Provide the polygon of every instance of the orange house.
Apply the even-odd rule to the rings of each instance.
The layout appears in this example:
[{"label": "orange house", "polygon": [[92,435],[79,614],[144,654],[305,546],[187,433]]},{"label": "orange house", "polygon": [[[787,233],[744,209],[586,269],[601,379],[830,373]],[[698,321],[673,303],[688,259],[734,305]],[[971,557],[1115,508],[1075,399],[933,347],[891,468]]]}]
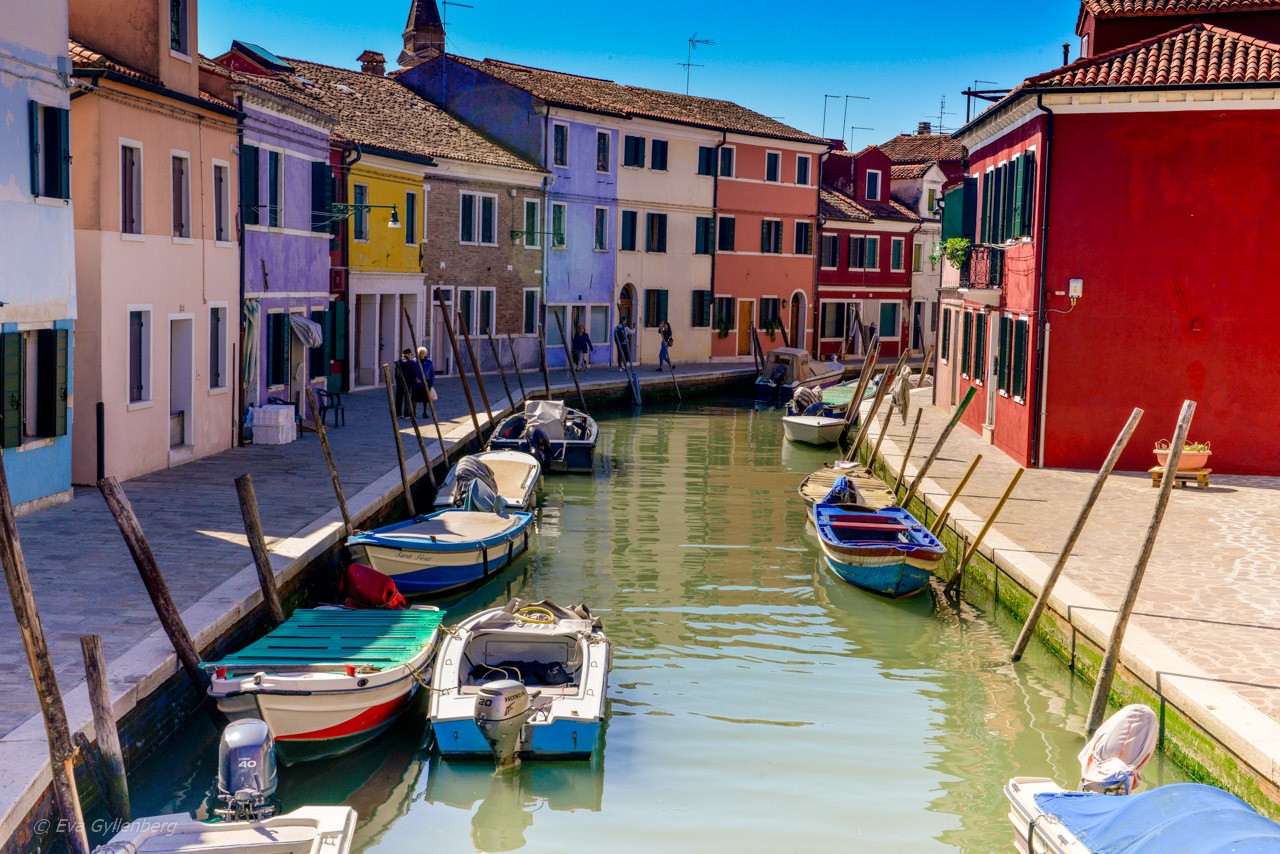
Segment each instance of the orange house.
[{"label": "orange house", "polygon": [[750,355],[752,330],[760,329],[759,339],[765,351],[787,345],[812,351],[816,279],[815,252],[820,160],[830,147],[827,141],[798,132],[787,138],[728,133],[718,151],[716,197],[716,250],[713,273],[715,333],[712,344],[712,358],[731,358]]}]

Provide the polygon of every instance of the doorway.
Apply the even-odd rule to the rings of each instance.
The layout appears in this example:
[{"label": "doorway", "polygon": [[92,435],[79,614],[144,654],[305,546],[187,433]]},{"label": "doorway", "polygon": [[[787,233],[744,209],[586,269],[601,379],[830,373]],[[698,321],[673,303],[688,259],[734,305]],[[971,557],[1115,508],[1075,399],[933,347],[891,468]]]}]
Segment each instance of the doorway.
[{"label": "doorway", "polygon": [[911,340],[911,350],[918,352],[923,352],[924,348],[924,343],[925,303],[922,301],[914,301],[912,309]]},{"label": "doorway", "polygon": [[737,304],[737,355],[742,356],[752,354],[752,341],[754,312],[755,304],[753,300],[740,300]]},{"label": "doorway", "polygon": [[635,290],[631,284],[625,284],[621,290],[618,302],[619,312],[619,320],[624,323],[629,327],[633,325],[635,297]]},{"label": "doorway", "polygon": [[453,374],[452,348],[449,341],[440,302],[441,298],[451,312],[453,303],[453,288],[438,287],[431,289],[429,318],[430,355],[436,373]]},{"label": "doorway", "polygon": [[171,449],[192,445],[193,425],[193,356],[194,352],[193,331],[193,318],[170,318],[170,418],[169,445]]},{"label": "doorway", "polygon": [[797,290],[793,295],[791,300],[789,329],[791,346],[798,349],[806,349],[805,337],[806,327],[806,302],[804,294]]},{"label": "doorway", "polygon": [[379,296],[378,353],[372,385],[380,385],[383,380],[380,367],[383,363],[393,365],[398,358],[399,326],[397,321],[398,309],[398,295],[388,294]]},{"label": "doorway", "polygon": [[[289,340],[289,370],[287,399],[305,408],[306,404],[304,391],[307,381],[306,369],[309,350],[297,334],[293,333],[291,325],[288,330]],[[304,316],[303,312],[294,312]]]},{"label": "doorway", "polygon": [[355,342],[353,382],[355,386],[373,386],[376,381],[376,363],[379,351],[379,336],[377,318],[378,298],[376,294],[360,294],[356,296],[354,329],[355,333]]}]

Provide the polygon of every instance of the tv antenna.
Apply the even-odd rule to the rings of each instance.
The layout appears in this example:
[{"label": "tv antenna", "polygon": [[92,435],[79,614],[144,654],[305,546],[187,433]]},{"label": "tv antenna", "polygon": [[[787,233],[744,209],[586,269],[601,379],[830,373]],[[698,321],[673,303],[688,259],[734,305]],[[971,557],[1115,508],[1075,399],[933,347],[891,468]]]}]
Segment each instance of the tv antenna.
[{"label": "tv antenna", "polygon": [[1007,91],[1003,89],[979,89],[979,85],[998,86],[999,84],[993,81],[975,80],[972,87],[962,92],[966,97],[966,125],[972,118],[972,110],[974,98],[993,103],[1003,98]]},{"label": "tv antenna", "polygon": [[688,40],[687,45],[687,58],[685,63],[676,63],[686,68],[686,95],[690,94],[690,89],[691,67],[705,67],[704,65],[692,63],[692,54],[698,45],[711,46],[715,44],[714,40],[708,39],[698,39],[696,31]]},{"label": "tv antenna", "polygon": [[[848,107],[850,99],[863,100],[870,100],[869,96],[844,95],[844,116],[842,120],[842,128],[849,127],[847,123],[848,115]],[[850,134],[850,139],[848,145],[852,147],[852,134]],[[870,128],[860,128],[867,130],[874,130]],[[842,140],[843,138],[843,129],[842,131]]]},{"label": "tv antenna", "polygon": [[448,7],[453,6],[469,9],[474,9],[475,7],[471,5],[450,0],[443,0],[442,4],[442,24],[447,31],[447,23]]},{"label": "tv antenna", "polygon": [[943,116],[955,114],[951,111],[946,111],[946,97],[944,93],[941,97],[936,132],[939,134],[945,134]]},{"label": "tv antenna", "polygon": [[839,99],[840,96],[836,95],[824,95],[824,106],[822,130],[822,136],[825,140],[826,136],[825,132],[827,117],[828,101],[832,99]]},{"label": "tv antenna", "polygon": [[852,151],[852,145],[853,131],[859,130],[868,131],[873,131],[876,129],[871,127],[850,126],[849,131],[849,150]]}]

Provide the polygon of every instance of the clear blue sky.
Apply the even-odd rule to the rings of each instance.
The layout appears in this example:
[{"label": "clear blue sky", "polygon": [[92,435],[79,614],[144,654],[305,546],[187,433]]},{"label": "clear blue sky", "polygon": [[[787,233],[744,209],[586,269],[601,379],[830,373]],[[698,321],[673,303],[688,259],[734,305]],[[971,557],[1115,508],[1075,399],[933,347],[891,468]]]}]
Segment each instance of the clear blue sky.
[{"label": "clear blue sky", "polygon": [[[1074,61],[1079,45],[1074,30],[1079,3],[1075,0],[989,0],[966,7],[940,0],[848,1],[842,3],[744,2],[665,0],[618,4],[579,0],[532,4],[514,0],[464,0],[475,8],[447,7],[449,51],[467,56],[496,58],[670,91],[684,91],[687,41],[693,32],[716,43],[696,48],[693,61],[706,66],[692,69],[692,94],[728,99],[812,133],[822,133],[824,95],[835,95],[826,112],[826,135],[839,137],[847,95],[869,96],[870,101],[850,100],[848,124],[875,129],[851,131],[854,149],[915,129],[918,120],[937,121],[941,96],[947,96],[945,124],[949,131],[964,122],[965,100],[958,93],[980,79],[1008,86],[1061,64],[1063,42],[1070,42]],[[225,51],[233,38],[257,43],[277,53],[356,69],[355,57],[366,48],[382,51],[394,65],[407,15],[409,0],[207,0],[199,5],[200,51],[213,57]]]}]

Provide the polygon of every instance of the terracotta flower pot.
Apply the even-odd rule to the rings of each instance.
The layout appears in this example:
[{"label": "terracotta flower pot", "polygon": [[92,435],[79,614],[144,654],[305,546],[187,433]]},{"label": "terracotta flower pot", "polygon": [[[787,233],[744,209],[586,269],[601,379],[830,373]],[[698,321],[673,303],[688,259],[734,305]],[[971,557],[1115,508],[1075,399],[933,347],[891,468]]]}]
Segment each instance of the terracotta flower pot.
[{"label": "terracotta flower pot", "polygon": [[[1208,462],[1211,455],[1211,450],[1197,451],[1190,451],[1184,449],[1179,459],[1178,468],[1179,472],[1193,471],[1207,467]],[[1160,466],[1166,466],[1170,449],[1168,440],[1161,440],[1156,445],[1154,452]],[[1204,443],[1207,447],[1210,443]]]}]

